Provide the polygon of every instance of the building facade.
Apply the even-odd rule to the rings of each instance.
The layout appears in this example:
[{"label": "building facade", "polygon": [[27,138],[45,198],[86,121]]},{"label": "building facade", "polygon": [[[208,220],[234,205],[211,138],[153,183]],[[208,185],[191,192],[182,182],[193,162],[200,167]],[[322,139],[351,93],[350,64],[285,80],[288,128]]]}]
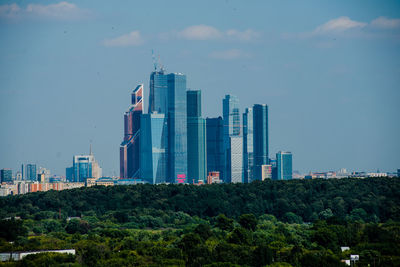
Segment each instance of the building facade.
[{"label": "building facade", "polygon": [[29,181],[36,181],[37,179],[37,165],[35,164],[26,164],[25,167],[26,175],[25,179]]},{"label": "building facade", "polygon": [[1,178],[0,182],[2,183],[3,182],[11,182],[13,181],[12,176],[12,170],[10,169],[1,169],[0,172],[0,180]]},{"label": "building facade", "polygon": [[140,139],[140,178],[144,181],[148,182],[152,184],[165,183],[167,182],[167,152],[168,138],[167,123],[165,119],[165,114],[150,113],[152,114],[141,114],[141,130],[143,138]]},{"label": "building facade", "polygon": [[253,137],[254,137],[253,141],[254,161],[254,180],[262,180],[262,165],[266,165],[269,164],[269,153],[268,122],[268,106],[265,104],[257,104],[253,106]]},{"label": "building facade", "polygon": [[199,180],[205,181],[207,177],[207,165],[206,142],[206,122],[201,116],[201,90],[188,90],[187,93],[187,149],[188,157],[187,161],[188,173],[188,178],[190,183],[195,183],[197,184]]},{"label": "building facade", "polygon": [[[240,127],[239,101],[237,97],[232,95],[226,95],[223,101],[223,118],[224,140],[224,163],[225,167],[224,176],[224,182],[243,182],[243,140],[240,136],[241,132]],[[241,178],[238,178],[240,172]],[[233,174],[236,177],[232,177]],[[240,146],[240,151],[238,150]]]},{"label": "building facade", "polygon": [[281,151],[276,154],[277,170],[277,180],[291,180],[292,178],[292,153],[290,152]]},{"label": "building facade", "polygon": [[120,178],[139,178],[140,172],[139,170],[140,166],[140,122],[141,114],[143,114],[143,85],[138,85],[133,91],[131,95],[131,105],[128,110],[124,115],[124,137],[123,141],[120,146]]},{"label": "building facade", "polygon": [[223,120],[221,116],[216,118],[206,118],[206,137],[207,171],[208,173],[213,172],[219,172],[219,177],[222,181],[223,177],[223,174],[225,170],[224,160],[225,154],[224,149],[223,130]]},{"label": "building facade", "polygon": [[174,183],[187,183],[187,118],[186,114],[187,110],[186,103],[186,75],[179,73],[172,73],[167,75],[168,93],[168,112],[167,116],[168,128],[168,157],[167,174],[168,172],[167,182]]},{"label": "building facade", "polygon": [[254,133],[253,124],[253,108],[247,108],[243,114],[243,174],[245,183],[249,183],[253,181],[254,162],[253,143],[253,131]]}]

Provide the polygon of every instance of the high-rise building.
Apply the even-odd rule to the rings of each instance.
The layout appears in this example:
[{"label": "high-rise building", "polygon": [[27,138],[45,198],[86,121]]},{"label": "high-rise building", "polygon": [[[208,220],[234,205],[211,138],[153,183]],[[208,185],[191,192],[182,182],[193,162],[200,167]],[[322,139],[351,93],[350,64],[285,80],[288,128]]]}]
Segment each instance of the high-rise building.
[{"label": "high-rise building", "polygon": [[0,172],[0,178],[1,178],[0,182],[12,182],[12,170],[10,169],[1,169]]},{"label": "high-rise building", "polygon": [[261,177],[262,181],[266,180],[267,179],[271,179],[272,177],[272,166],[270,165],[262,165],[261,168]]},{"label": "high-rise building", "polygon": [[167,182],[174,183],[187,183],[187,118],[186,114],[187,110],[186,103],[186,75],[179,73],[172,73],[167,75],[168,95],[168,111],[167,115],[168,129],[168,155],[167,174],[168,172]]},{"label": "high-rise building", "polygon": [[292,152],[287,152],[281,151],[276,154],[277,168],[277,180],[288,180],[292,179]]},{"label": "high-rise building", "polygon": [[227,166],[226,177],[225,182],[232,183],[242,183],[243,181],[243,138],[240,136],[230,136],[229,139],[230,140],[227,151]]},{"label": "high-rise building", "polygon": [[187,158],[188,178],[190,182],[197,184],[199,180],[205,181],[207,177],[207,173],[206,144],[206,124],[205,120],[201,116],[201,90],[188,90],[187,95]]},{"label": "high-rise building", "polygon": [[253,134],[254,130],[253,125],[253,108],[246,108],[245,113],[243,113],[243,164],[244,182],[249,183],[253,181],[254,162],[253,143]]},{"label": "high-rise building", "polygon": [[[223,101],[223,113],[224,135],[224,144],[225,162],[226,170],[223,178],[225,182],[243,182],[243,168],[242,164],[243,160],[243,139],[239,137],[241,136],[240,125],[239,101],[237,97],[232,95],[226,95]],[[230,176],[235,175],[235,178]],[[230,147],[233,145],[235,147]],[[241,176],[239,180],[239,175]],[[240,147],[240,151],[238,150]]]},{"label": "high-rise building", "polygon": [[39,167],[38,174],[44,174],[45,181],[49,181],[51,172],[50,171],[50,170],[43,167]]},{"label": "high-rise building", "polygon": [[257,104],[253,106],[253,142],[254,164],[254,180],[262,180],[262,165],[266,165],[269,164],[269,159],[268,128],[268,106],[265,104]]},{"label": "high-rise building", "polygon": [[72,167],[67,167],[66,170],[66,181],[69,182],[74,182],[74,168]]},{"label": "high-rise building", "polygon": [[26,164],[25,167],[26,174],[25,179],[31,181],[36,181],[37,179],[37,168],[36,164]]},{"label": "high-rise building", "polygon": [[149,98],[149,105],[148,112],[149,114],[154,112],[158,113],[167,114],[168,110],[168,84],[167,75],[165,74],[163,69],[152,72],[150,76],[150,84],[149,89],[150,87]]},{"label": "high-rise building", "polygon": [[167,176],[167,149],[168,139],[167,124],[164,114],[150,113],[150,114],[141,114],[141,125],[140,125],[142,137],[140,140],[140,178],[144,181],[154,184],[167,182],[166,178]]},{"label": "high-rise building", "polygon": [[143,85],[138,85],[133,91],[131,95],[131,105],[128,110],[124,115],[124,139],[120,146],[120,178],[139,178],[140,174],[140,122],[141,114],[143,114]]},{"label": "high-rise building", "polygon": [[[100,178],[102,175],[102,169],[101,169],[92,152],[93,151],[90,151],[90,155],[77,155],[73,157],[73,164],[72,169],[68,168],[67,167],[66,171],[67,180],[74,182],[85,182],[89,178]],[[72,178],[70,177],[70,173],[72,170]]]},{"label": "high-rise building", "polygon": [[216,118],[206,118],[206,135],[207,167],[207,173],[214,172],[219,172],[219,178],[223,180],[223,175],[225,168],[225,156],[223,138],[223,120],[221,116]]}]

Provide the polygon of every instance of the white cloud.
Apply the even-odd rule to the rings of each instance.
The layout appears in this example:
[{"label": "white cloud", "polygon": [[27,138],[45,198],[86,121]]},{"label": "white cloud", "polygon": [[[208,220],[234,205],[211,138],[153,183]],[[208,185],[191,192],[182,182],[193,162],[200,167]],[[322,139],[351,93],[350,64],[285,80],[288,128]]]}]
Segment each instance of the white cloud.
[{"label": "white cloud", "polygon": [[381,16],[371,22],[371,26],[378,28],[380,28],[389,29],[400,28],[400,19],[391,19],[384,17]]},{"label": "white cloud", "polygon": [[335,33],[343,32],[347,30],[361,28],[365,27],[368,23],[360,22],[352,20],[348,17],[343,16],[335,19],[333,19],[318,27],[314,30],[314,34]]},{"label": "white cloud", "polygon": [[242,50],[236,49],[229,49],[231,50],[216,51],[212,52],[209,56],[212,58],[219,59],[229,60],[241,58],[246,58],[250,57],[250,55],[241,51]]},{"label": "white cloud", "polygon": [[195,25],[186,28],[180,32],[178,34],[179,37],[190,40],[204,40],[217,39],[221,37],[222,35],[220,31],[215,28],[211,26],[203,25]]},{"label": "white cloud", "polygon": [[120,36],[113,39],[107,39],[103,41],[103,44],[108,47],[115,47],[113,46],[119,47],[134,46],[138,46],[144,43],[144,40],[141,35],[139,31],[132,31],[131,33]]},{"label": "white cloud", "polygon": [[36,18],[46,18],[62,20],[78,19],[88,16],[88,11],[81,9],[74,4],[67,2],[63,1],[55,4],[44,5],[38,4],[27,4],[26,8],[22,8],[16,4],[6,5],[0,5],[0,18],[13,19]]},{"label": "white cloud", "polygon": [[226,36],[230,37],[230,38],[239,40],[244,41],[250,41],[258,38],[260,35],[259,33],[251,29],[248,29],[242,32],[234,29],[233,29],[226,31]]},{"label": "white cloud", "polygon": [[[218,29],[214,27],[201,24],[203,25],[198,25],[190,26],[177,33],[178,37],[189,40],[224,40],[247,41],[251,41],[259,37],[260,35],[259,33],[251,29],[248,29],[244,31],[240,31],[235,29],[231,29],[225,32]],[[168,34],[161,34],[161,39],[168,39],[167,36],[173,34],[172,33]]]}]

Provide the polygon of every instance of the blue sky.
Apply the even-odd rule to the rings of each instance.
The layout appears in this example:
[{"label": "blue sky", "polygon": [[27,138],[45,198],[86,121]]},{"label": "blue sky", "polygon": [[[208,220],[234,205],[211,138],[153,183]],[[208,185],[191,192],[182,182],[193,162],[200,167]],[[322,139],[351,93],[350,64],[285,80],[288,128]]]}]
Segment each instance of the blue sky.
[{"label": "blue sky", "polygon": [[129,104],[131,90],[140,82],[148,89],[149,75],[153,68],[151,50],[156,51],[167,71],[186,73],[189,88],[202,90],[204,117],[214,117],[222,114],[222,98],[228,93],[238,95],[242,111],[256,103],[267,103],[270,110],[270,155],[280,150],[293,151],[294,169],[303,172],[344,168],[351,170],[392,171],[400,167],[399,115],[400,85],[400,1],[222,1],[118,1],[112,3],[108,1],[0,1],[0,168],[19,168],[21,163],[34,162],[51,170],[53,174],[65,175],[65,167],[71,166],[73,154],[88,153],[90,141],[94,152],[106,175],[119,174],[119,147],[123,132],[123,114]]}]

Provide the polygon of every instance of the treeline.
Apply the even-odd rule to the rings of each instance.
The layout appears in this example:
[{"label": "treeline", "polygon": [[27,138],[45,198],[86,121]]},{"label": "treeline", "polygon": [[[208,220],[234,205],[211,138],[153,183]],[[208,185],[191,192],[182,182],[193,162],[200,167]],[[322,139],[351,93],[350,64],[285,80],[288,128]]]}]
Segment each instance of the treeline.
[{"label": "treeline", "polygon": [[[366,222],[385,222],[389,220],[400,221],[400,178],[369,178],[367,179],[328,179],[254,182],[250,184],[229,184],[196,186],[190,185],[142,185],[80,188],[71,190],[40,192],[0,198],[0,218],[19,216],[24,219],[57,218],[60,214],[64,218],[68,216],[79,216],[90,211],[98,217],[105,216],[115,216],[119,222],[130,223],[132,227],[159,227],[167,225],[176,225],[176,221],[186,220],[175,216],[209,218],[222,214],[232,218],[237,218],[242,214],[250,213],[259,216],[266,214],[271,214],[282,221],[292,223],[313,222],[319,219],[327,219],[331,217],[335,217],[341,220]],[[190,221],[194,218],[185,218]]]},{"label": "treeline", "polygon": [[[7,224],[15,224],[14,229],[19,228],[18,235],[12,237],[12,243],[1,238],[6,221],[0,220],[0,251],[18,251],[75,248],[76,256],[64,254],[44,253],[28,256],[21,261],[2,263],[7,266],[157,266],[261,266],[289,266],[326,267],[347,266],[340,260],[349,258],[351,254],[361,255],[356,266],[400,266],[400,224],[395,222],[381,223],[339,222],[335,220],[317,221],[313,225],[303,224],[290,224],[279,222],[273,215],[263,215],[258,218],[252,214],[243,214],[236,220],[220,215],[198,224],[187,224],[183,229],[126,229],[116,222],[106,221],[95,221],[89,216],[68,221],[52,219],[54,228],[44,234],[32,235],[32,220],[10,220]],[[350,246],[349,250],[341,252],[340,246]]]}]

